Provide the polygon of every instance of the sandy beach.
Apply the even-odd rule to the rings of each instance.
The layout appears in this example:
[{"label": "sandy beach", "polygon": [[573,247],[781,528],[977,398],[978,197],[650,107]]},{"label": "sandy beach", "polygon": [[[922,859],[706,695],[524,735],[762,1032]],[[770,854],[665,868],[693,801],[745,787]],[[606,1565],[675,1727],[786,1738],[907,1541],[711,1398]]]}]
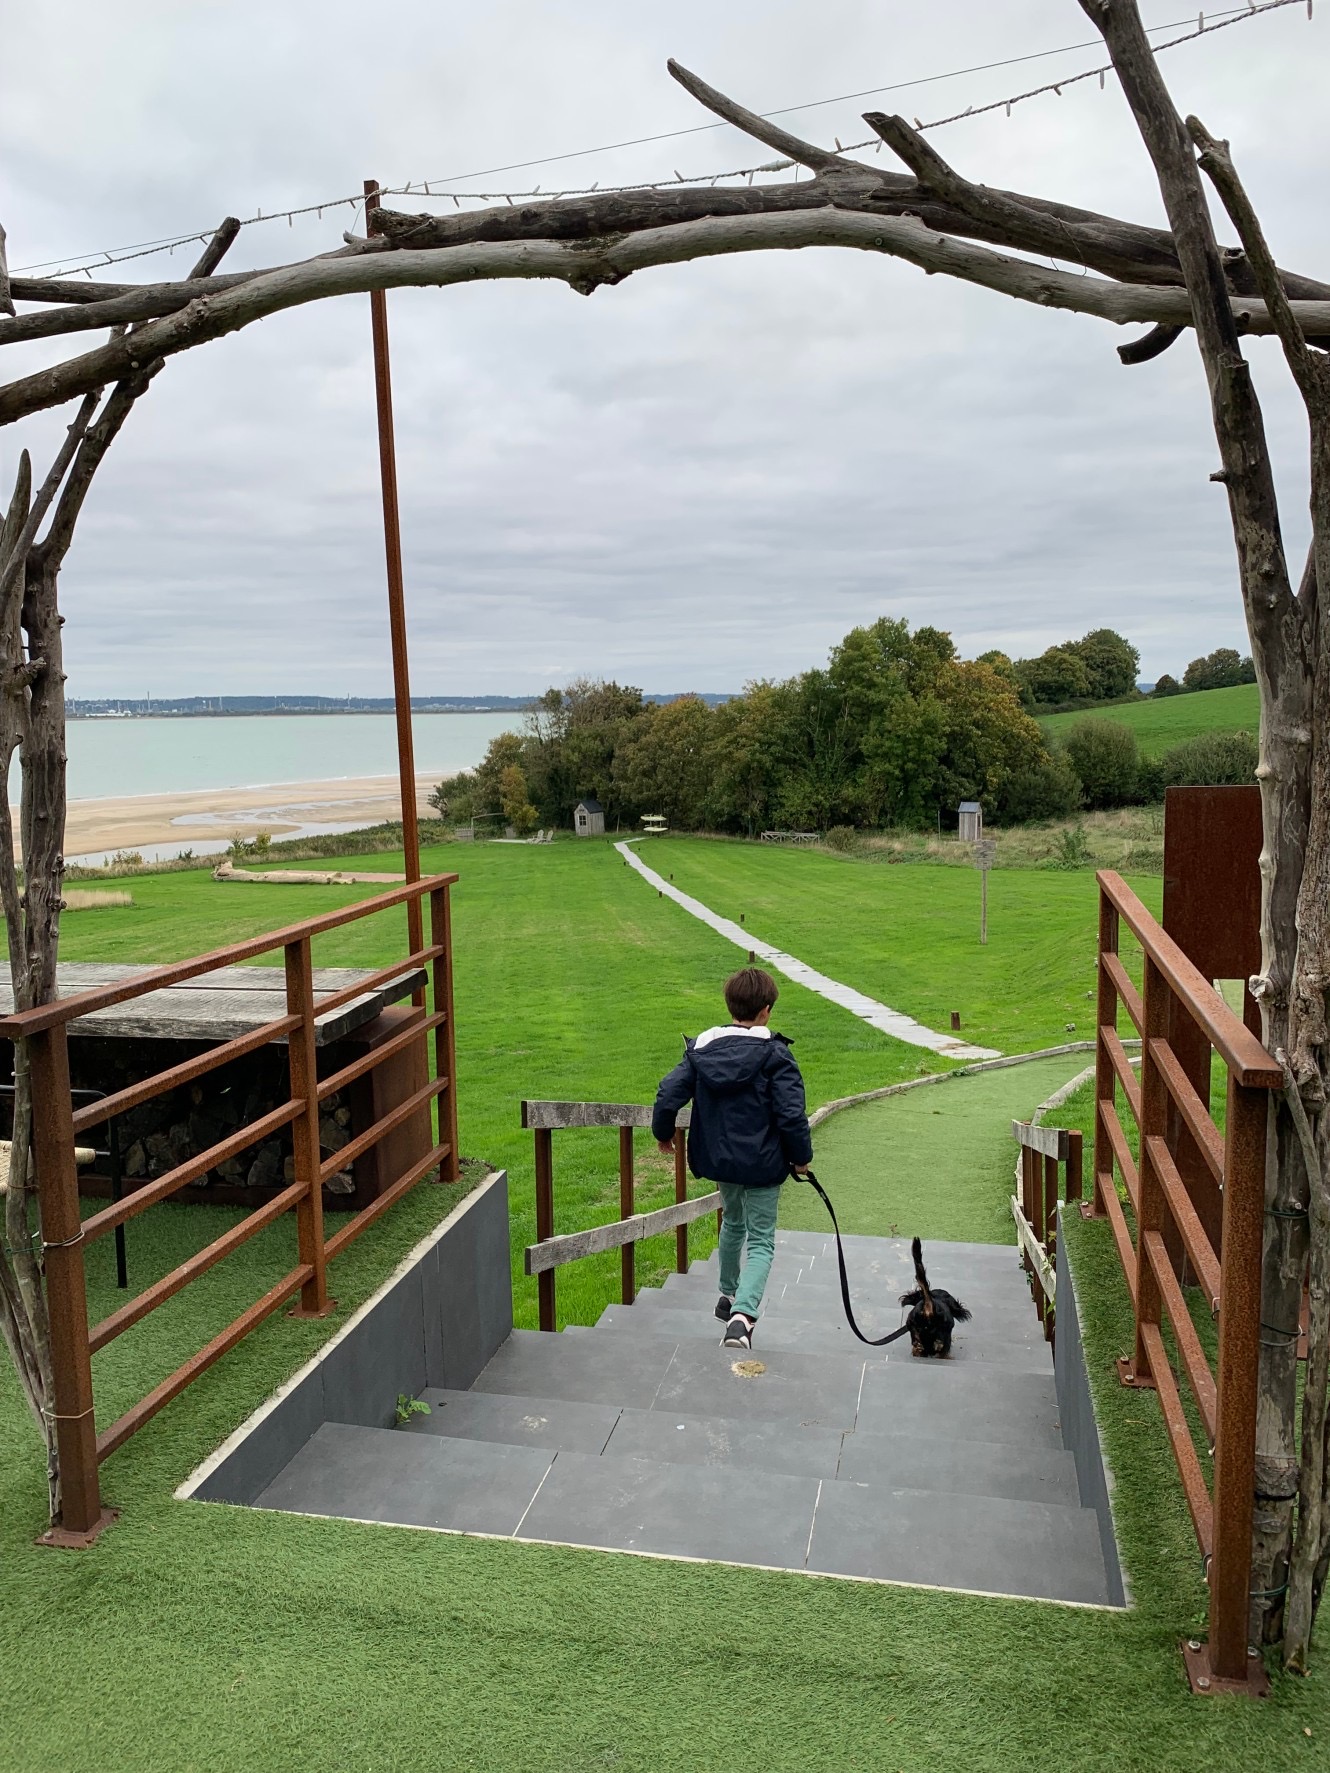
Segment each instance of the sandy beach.
[{"label": "sandy beach", "polygon": [[[239,788],[184,791],[143,796],[73,800],[68,805],[65,854],[71,860],[104,852],[167,845],[199,851],[224,847],[237,832],[249,839],[264,830],[276,839],[313,827],[370,825],[400,818],[400,792],[395,774],[328,781],[310,781]],[[433,816],[426,799],[438,776],[417,775],[417,803],[422,817]]]}]

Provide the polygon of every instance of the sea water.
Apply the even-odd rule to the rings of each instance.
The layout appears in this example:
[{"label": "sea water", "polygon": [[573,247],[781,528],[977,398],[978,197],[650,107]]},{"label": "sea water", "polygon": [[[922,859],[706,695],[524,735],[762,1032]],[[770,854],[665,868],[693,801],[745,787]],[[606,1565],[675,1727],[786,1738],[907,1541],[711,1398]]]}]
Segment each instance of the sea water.
[{"label": "sea water", "polygon": [[[396,723],[390,714],[295,715],[84,718],[67,723],[68,799],[79,800],[396,775]],[[479,764],[492,737],[521,727],[522,713],[417,714],[412,718],[416,772],[444,777]],[[18,802],[17,760],[10,782],[11,800]]]}]

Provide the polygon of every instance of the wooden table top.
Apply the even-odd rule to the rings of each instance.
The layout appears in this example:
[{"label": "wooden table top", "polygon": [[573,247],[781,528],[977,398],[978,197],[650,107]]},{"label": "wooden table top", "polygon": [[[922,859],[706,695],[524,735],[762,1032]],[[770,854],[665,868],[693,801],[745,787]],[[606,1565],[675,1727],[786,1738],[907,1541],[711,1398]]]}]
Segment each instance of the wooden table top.
[{"label": "wooden table top", "polygon": [[[235,966],[219,970],[71,1020],[67,1027],[72,1036],[219,1042],[237,1037],[286,1014],[285,974],[281,967]],[[407,967],[400,977],[365,992],[322,1017],[316,1015],[316,1044],[327,1045],[375,1018],[387,1006],[407,998],[427,982],[424,969]],[[57,966],[57,990],[61,998],[151,972],[151,966],[72,961]],[[327,967],[313,969],[314,1005],[372,975],[365,969]],[[12,987],[6,977],[0,981],[0,1014],[9,1014],[13,1007]]]}]

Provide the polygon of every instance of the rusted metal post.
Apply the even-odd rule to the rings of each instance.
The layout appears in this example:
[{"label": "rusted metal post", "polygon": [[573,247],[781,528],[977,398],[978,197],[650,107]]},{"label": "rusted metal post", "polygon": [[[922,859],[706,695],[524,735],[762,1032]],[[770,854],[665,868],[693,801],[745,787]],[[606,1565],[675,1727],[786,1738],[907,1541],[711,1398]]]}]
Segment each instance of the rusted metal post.
[{"label": "rusted metal post", "polygon": [[1251,1551],[1260,1342],[1262,1246],[1268,1091],[1242,1087],[1230,1074],[1227,1101],[1218,1374],[1218,1410],[1214,1458],[1213,1549],[1209,1572],[1210,1599],[1208,1656],[1215,1678],[1246,1682],[1253,1667],[1248,1657]]},{"label": "rusted metal post", "polygon": [[[552,1236],[554,1227],[552,1161],[552,1134],[549,1128],[536,1128],[533,1135],[534,1143],[536,1229],[537,1241],[545,1241]],[[550,1269],[541,1272],[538,1277],[539,1327],[543,1331],[554,1332],[556,1325],[556,1270]]]},{"label": "rusted metal post", "polygon": [[[390,630],[406,879],[416,881],[421,874],[403,578],[386,301],[386,292],[379,290],[370,294]],[[419,899],[411,899],[407,906],[408,932],[412,953],[422,948],[422,917]],[[379,186],[376,180],[364,181],[366,233],[374,235]],[[423,993],[412,999],[423,1003]]]},{"label": "rusted metal post", "polygon": [[445,1015],[446,1019],[435,1031],[435,1077],[448,1077],[448,1089],[438,1099],[439,1140],[450,1148],[440,1167],[441,1180],[454,1183],[460,1176],[455,1029],[453,991],[453,959],[449,887],[445,885],[430,894],[431,946],[442,946],[443,954],[435,959],[432,968],[432,994],[434,1011]]},{"label": "rusted metal post", "polygon": [[[66,1032],[62,1023],[28,1038],[33,1110],[33,1153],[38,1186],[43,1257],[50,1325],[55,1436],[60,1478],[60,1512],[58,1524],[44,1538],[45,1544],[86,1545],[112,1517],[101,1506],[81,1227]],[[15,1161],[24,1161],[16,1149]]]},{"label": "rusted metal post", "polygon": [[[620,1214],[621,1220],[631,1218],[635,1210],[634,1197],[634,1128],[630,1125],[619,1127],[619,1156]],[[622,1300],[625,1305],[632,1304],[635,1298],[635,1242],[621,1246],[621,1282]]]},{"label": "rusted metal post", "polygon": [[1095,1099],[1096,1107],[1093,1134],[1093,1182],[1089,1216],[1102,1217],[1106,1212],[1103,1199],[1105,1190],[1114,1188],[1112,1150],[1105,1127],[1103,1105],[1113,1108],[1115,1094],[1115,1076],[1104,1038],[1104,1029],[1115,1029],[1117,1022],[1117,993],[1103,961],[1104,954],[1117,954],[1119,943],[1119,914],[1101,885],[1099,907]]},{"label": "rusted metal post", "polygon": [[300,1024],[289,1034],[288,1049],[291,1100],[303,1100],[304,1110],[292,1124],[295,1177],[306,1188],[297,1205],[297,1226],[300,1261],[314,1270],[301,1289],[300,1305],[290,1315],[301,1317],[324,1317],[336,1306],[327,1294],[323,1224],[321,1166],[311,949],[310,940],[306,935],[285,947],[285,959],[288,1014],[300,1017]]},{"label": "rusted metal post", "polygon": [[[674,1190],[676,1203],[683,1203],[687,1198],[687,1185],[686,1134],[682,1128],[676,1128],[674,1136]],[[682,1224],[676,1228],[676,1270],[681,1274],[687,1273],[689,1264],[688,1245],[688,1224]]]},{"label": "rusted metal post", "polygon": [[1081,1201],[1083,1193],[1083,1133],[1079,1130],[1069,1130],[1068,1135],[1068,1150],[1066,1164],[1066,1175],[1065,1198],[1066,1202]]},{"label": "rusted metal post", "polygon": [[1162,1303],[1157,1275],[1146,1251],[1147,1234],[1157,1231],[1162,1237],[1170,1220],[1165,1194],[1150,1153],[1149,1139],[1165,1135],[1170,1103],[1166,1084],[1155,1058],[1152,1042],[1168,1040],[1172,995],[1167,979],[1148,952],[1144,960],[1143,1021],[1138,1173],[1139,1197],[1136,1234],[1136,1323],[1134,1351],[1130,1362],[1117,1362],[1122,1383],[1135,1387],[1152,1387],[1154,1383],[1142,1326],[1160,1326]]}]

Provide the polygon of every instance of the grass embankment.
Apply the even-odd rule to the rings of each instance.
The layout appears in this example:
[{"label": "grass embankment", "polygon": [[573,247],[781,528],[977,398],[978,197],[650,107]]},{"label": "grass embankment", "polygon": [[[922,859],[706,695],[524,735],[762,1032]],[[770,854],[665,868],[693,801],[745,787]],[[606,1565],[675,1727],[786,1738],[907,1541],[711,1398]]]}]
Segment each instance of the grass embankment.
[{"label": "grass embankment", "polygon": [[1259,692],[1255,683],[1220,689],[1190,692],[1168,697],[1042,717],[1039,723],[1049,737],[1057,737],[1085,719],[1101,719],[1129,726],[1135,733],[1141,752],[1148,757],[1159,757],[1174,745],[1205,733],[1256,732],[1259,724]]},{"label": "grass embankment", "polygon": [[[1208,1773],[1216,1767],[1287,1769],[1322,1765],[1330,1716],[1326,1674],[1280,1684],[1266,1706],[1188,1698],[1176,1644],[1204,1616],[1196,1553],[1154,1398],[1113,1389],[1110,1360],[1130,1341],[1129,1313],[1106,1227],[1074,1225],[1071,1233],[1137,1608],[1130,1615],[467,1539],[171,1501],[170,1487],[332,1327],[273,1318],[108,1462],[105,1491],[126,1513],[91,1554],[52,1554],[31,1547],[44,1510],[40,1463],[7,1368],[0,1369],[0,1607],[6,1653],[0,1712],[5,1765],[23,1773],[286,1773],[286,1769],[503,1769],[503,1773],[717,1769],[739,1758],[762,1773],[805,1773],[812,1767],[1023,1773],[1052,1766],[1087,1773]],[[625,871],[602,845],[462,855],[457,905],[461,1095],[466,1149],[530,1163],[515,1115],[521,1093],[642,1097],[688,1027],[713,1019],[713,989],[735,952]],[[69,926],[66,954],[127,959],[180,955],[359,896],[357,889],[236,889],[181,875],[136,884],[134,909]],[[781,1016],[797,1035],[815,1099],[914,1072],[918,1056],[788,987]],[[385,1216],[332,1270],[343,1313],[367,1292],[445,1204],[424,1188]],[[933,1141],[937,1206],[1001,1186],[1012,1151],[986,1103],[983,1137]],[[96,1358],[109,1405],[148,1382],[169,1351],[144,1339],[171,1324],[163,1311]],[[259,1284],[260,1240],[174,1302],[204,1329]],[[135,1284],[202,1213],[163,1207],[129,1228]],[[555,1158],[565,1200],[613,1175],[613,1140],[586,1159],[572,1136]],[[398,947],[392,932],[346,931],[322,961],[384,959]],[[946,1108],[960,1134],[969,1120],[965,1079],[896,1100]],[[882,871],[841,867],[843,907]],[[917,891],[928,900],[939,873],[919,871]],[[827,1158],[855,1129],[822,1135]],[[93,1311],[105,1306],[106,1273],[96,1272]],[[1026,1112],[1046,1086],[1031,1070]],[[847,1156],[836,1187],[854,1194]],[[793,901],[813,874],[791,874]],[[515,1174],[514,1206],[530,1195]]]}]

